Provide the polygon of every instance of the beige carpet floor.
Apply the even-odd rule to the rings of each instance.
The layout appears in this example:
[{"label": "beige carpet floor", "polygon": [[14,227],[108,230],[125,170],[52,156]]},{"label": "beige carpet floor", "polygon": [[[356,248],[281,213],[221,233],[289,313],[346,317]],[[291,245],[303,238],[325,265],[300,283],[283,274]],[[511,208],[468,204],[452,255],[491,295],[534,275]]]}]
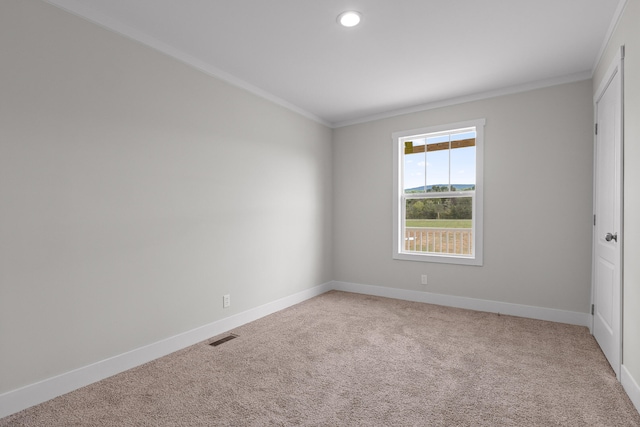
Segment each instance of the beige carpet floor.
[{"label": "beige carpet floor", "polygon": [[0,420],[0,426],[640,426],[640,416],[627,397],[587,328],[438,306],[333,291],[231,331],[239,337],[215,347],[206,341]]}]

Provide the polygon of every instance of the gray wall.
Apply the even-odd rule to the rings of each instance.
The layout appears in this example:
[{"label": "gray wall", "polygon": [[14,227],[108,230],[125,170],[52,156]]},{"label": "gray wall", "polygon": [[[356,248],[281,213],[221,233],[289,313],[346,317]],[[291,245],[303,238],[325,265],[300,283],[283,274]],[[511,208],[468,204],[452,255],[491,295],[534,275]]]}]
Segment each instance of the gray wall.
[{"label": "gray wall", "polygon": [[[591,81],[582,81],[385,119],[334,130],[334,274],[335,280],[411,290],[424,290],[437,293],[587,313],[590,302],[591,273],[592,169],[593,155]],[[392,245],[392,132],[470,120],[486,117],[484,179],[484,267],[437,264],[391,259]],[[429,285],[426,289],[419,283],[422,272],[428,274]]]},{"label": "gray wall", "polygon": [[[587,312],[590,300],[592,169],[592,81],[579,82],[437,109],[332,130],[204,74],[148,48],[35,0],[4,0],[0,2],[0,334],[0,394],[160,340],[334,279],[420,291],[420,274],[429,273],[430,292],[582,312]],[[391,132],[485,117],[485,262],[483,268],[391,260]],[[640,125],[627,119],[626,128],[625,366],[640,379],[640,305],[640,267],[632,263],[639,256],[640,228],[631,221],[640,214],[640,203],[631,186],[640,176],[629,166],[640,159]],[[640,34],[634,21],[640,12],[637,0],[632,0],[593,80],[596,87],[616,45],[627,43],[626,117],[639,116]],[[232,308],[221,309],[221,296],[232,295]]]},{"label": "gray wall", "polygon": [[[330,281],[332,277],[331,252],[332,182],[331,130],[265,100],[217,80],[157,52],[41,2],[32,0],[1,0],[0,5],[0,297],[0,394],[78,368]],[[222,310],[222,294],[231,294],[232,308]]]},{"label": "gray wall", "polygon": [[629,0],[612,38],[609,43],[605,52],[595,71],[593,81],[594,95],[620,46],[625,44],[624,85],[624,187],[624,241],[623,304],[623,364],[638,384],[640,384],[640,262],[640,198],[638,190],[640,186],[640,170],[637,166],[640,162],[640,99],[640,25],[640,0]]}]

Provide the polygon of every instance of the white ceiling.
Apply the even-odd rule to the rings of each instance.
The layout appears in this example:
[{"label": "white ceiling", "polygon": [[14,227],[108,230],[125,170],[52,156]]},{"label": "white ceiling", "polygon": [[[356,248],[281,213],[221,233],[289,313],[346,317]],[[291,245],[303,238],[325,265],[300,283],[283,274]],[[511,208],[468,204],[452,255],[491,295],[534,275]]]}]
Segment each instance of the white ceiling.
[{"label": "white ceiling", "polygon": [[[339,126],[405,111],[420,109],[451,100],[471,99],[506,90],[588,78],[625,0],[282,0],[47,0],[52,3],[99,24],[138,40],[232,83],[245,88],[331,126]],[[348,29],[336,24],[337,14],[350,9],[362,12],[363,20],[360,26]]]}]

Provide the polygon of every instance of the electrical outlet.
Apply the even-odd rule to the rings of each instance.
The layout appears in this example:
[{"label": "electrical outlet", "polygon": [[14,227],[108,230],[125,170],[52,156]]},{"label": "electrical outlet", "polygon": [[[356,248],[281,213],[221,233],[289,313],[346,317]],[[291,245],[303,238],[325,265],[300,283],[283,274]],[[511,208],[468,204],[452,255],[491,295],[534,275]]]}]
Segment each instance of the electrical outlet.
[{"label": "electrical outlet", "polygon": [[223,308],[227,308],[230,307],[230,295],[228,294],[223,296]]},{"label": "electrical outlet", "polygon": [[427,275],[428,274],[422,274],[421,277],[421,283],[422,285],[426,285],[428,284]]}]

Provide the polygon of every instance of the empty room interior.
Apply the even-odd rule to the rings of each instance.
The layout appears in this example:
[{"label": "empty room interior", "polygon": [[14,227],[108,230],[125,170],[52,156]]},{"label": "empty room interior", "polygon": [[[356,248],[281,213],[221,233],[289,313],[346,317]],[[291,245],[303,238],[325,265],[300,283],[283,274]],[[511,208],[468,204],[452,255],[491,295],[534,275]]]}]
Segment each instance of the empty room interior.
[{"label": "empty room interior", "polygon": [[[338,310],[366,333],[355,308],[415,313],[414,321],[390,333],[399,343],[432,329],[429,319],[439,319],[441,344],[448,339],[444,310],[453,308],[460,319],[476,319],[450,335],[482,334],[481,322],[536,322],[547,343],[568,326],[594,347],[606,365],[601,374],[631,410],[629,426],[640,419],[640,192],[640,13],[640,0],[492,1],[298,1],[0,0],[0,425],[31,425],[17,414],[216,337],[235,337],[218,348],[231,352],[247,337],[261,338],[255,328],[279,318],[290,336],[329,336],[326,329],[315,331],[295,311],[318,306],[329,316]],[[322,422],[293,417],[285,404],[279,418],[252,419],[251,425],[326,425],[348,423],[367,425],[365,414],[325,414]],[[458,419],[460,425],[521,425],[504,400],[493,422]],[[356,10],[359,24],[349,28],[340,24],[342,12]],[[359,350],[339,352],[348,361],[370,357]],[[434,418],[423,425],[454,425],[457,418]],[[489,330],[490,341],[501,346],[499,330]],[[556,425],[589,425],[582,423],[557,418]],[[578,364],[583,350],[564,356]],[[566,375],[580,368],[567,363]]]}]

